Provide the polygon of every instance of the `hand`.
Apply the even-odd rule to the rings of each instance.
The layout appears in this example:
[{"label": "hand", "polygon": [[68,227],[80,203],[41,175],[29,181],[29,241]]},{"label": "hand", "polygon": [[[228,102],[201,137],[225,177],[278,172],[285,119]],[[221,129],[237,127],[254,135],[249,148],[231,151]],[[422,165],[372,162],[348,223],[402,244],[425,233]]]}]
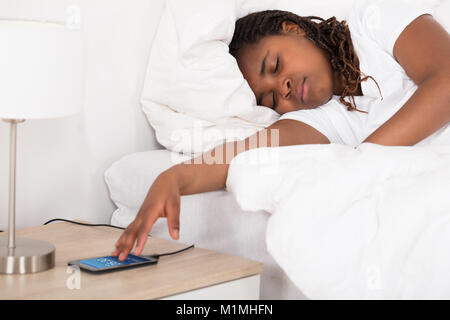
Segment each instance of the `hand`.
[{"label": "hand", "polygon": [[124,231],[118,240],[115,245],[116,249],[112,254],[113,257],[119,256],[119,261],[124,261],[133,247],[136,240],[137,242],[134,254],[140,255],[148,238],[148,234],[152,228],[157,219],[166,216],[170,235],[174,240],[178,240],[179,236],[180,193],[178,184],[175,176],[171,173],[169,169],[158,176],[158,177],[150,188],[148,193],[135,219]]}]

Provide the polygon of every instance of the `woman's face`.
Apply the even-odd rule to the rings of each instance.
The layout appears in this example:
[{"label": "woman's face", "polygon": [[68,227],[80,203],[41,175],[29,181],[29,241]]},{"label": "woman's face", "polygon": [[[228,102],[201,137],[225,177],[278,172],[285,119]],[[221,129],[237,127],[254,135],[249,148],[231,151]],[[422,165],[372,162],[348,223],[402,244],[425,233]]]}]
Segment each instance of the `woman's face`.
[{"label": "woman's face", "polygon": [[254,44],[246,45],[237,53],[237,61],[240,69],[255,95],[257,100],[257,104],[271,108],[280,114],[301,109],[312,109],[324,104],[330,100],[338,85],[326,53],[307,38],[304,32],[298,25],[288,22],[283,22],[282,35],[266,36]]}]

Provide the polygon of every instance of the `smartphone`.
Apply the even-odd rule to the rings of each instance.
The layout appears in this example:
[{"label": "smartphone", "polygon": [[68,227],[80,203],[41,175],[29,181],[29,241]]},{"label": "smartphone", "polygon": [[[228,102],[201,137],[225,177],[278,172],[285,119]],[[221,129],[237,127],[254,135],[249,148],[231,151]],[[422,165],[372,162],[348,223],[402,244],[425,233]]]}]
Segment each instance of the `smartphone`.
[{"label": "smartphone", "polygon": [[109,256],[105,256],[76,260],[68,262],[68,265],[78,266],[82,270],[94,273],[98,273],[123,270],[130,268],[137,267],[154,264],[158,262],[158,258],[150,257],[136,256],[131,254],[130,253],[124,261],[119,261],[117,257]]}]

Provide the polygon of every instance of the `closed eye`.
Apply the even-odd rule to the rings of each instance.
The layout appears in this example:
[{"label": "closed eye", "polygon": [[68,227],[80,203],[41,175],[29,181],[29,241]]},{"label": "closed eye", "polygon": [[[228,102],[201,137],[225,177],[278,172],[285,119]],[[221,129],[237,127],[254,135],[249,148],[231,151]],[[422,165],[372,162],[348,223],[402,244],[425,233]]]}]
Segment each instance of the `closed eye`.
[{"label": "closed eye", "polygon": [[275,110],[277,106],[276,94],[273,92],[272,91],[273,100],[273,104],[272,109]]},{"label": "closed eye", "polygon": [[278,73],[277,72],[279,68],[280,62],[279,56],[277,56],[276,66],[274,72],[274,73]]},{"label": "closed eye", "polygon": [[[273,104],[272,109],[275,110],[277,106],[277,101],[275,92],[272,92],[272,96]],[[274,74],[278,72],[280,64],[280,60],[278,55],[277,57],[276,64],[273,74],[274,72]]]}]

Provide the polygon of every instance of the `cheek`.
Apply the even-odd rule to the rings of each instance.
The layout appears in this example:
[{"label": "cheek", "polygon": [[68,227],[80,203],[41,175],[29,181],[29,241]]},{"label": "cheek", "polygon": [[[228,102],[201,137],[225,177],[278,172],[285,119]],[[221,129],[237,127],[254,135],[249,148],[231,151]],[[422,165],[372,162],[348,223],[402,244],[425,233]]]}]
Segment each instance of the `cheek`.
[{"label": "cheek", "polygon": [[333,93],[333,71],[329,62],[324,54],[322,54],[318,63],[317,68],[317,73],[315,74],[317,78],[315,82],[316,83],[315,94],[320,103],[324,103],[328,101],[331,97]]},{"label": "cheek", "polygon": [[323,79],[320,85],[317,89],[316,94],[317,104],[318,106],[323,105],[329,101],[332,97],[333,93],[333,84],[330,78],[324,75]]},{"label": "cheek", "polygon": [[319,89],[318,94],[322,97],[328,97],[332,95],[333,89],[333,82],[331,74],[331,72],[325,72],[322,74],[322,78],[321,80]]}]

